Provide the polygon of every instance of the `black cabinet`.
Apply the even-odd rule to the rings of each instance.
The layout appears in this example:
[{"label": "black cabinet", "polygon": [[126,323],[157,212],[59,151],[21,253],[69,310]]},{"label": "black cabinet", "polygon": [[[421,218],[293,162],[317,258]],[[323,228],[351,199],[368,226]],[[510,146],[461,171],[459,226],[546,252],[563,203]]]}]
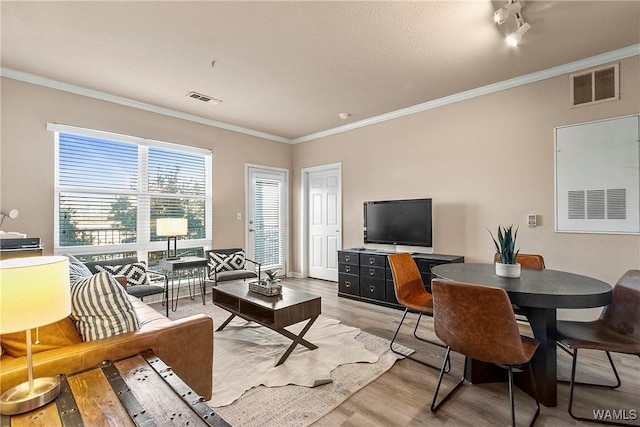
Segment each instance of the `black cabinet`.
[{"label": "black cabinet", "polygon": [[366,253],[360,253],[360,296],[364,298],[376,300],[384,302],[386,300],[385,281],[386,274],[385,271],[385,265],[387,261],[386,255]]},{"label": "black cabinet", "polygon": [[339,251],[338,263],[339,279],[339,294],[343,294],[355,296],[360,296],[359,253],[354,253],[343,251]]},{"label": "black cabinet", "polygon": [[[380,250],[357,248],[338,251],[338,268],[339,272],[338,295],[340,296],[393,307],[401,307],[396,298],[392,275],[387,256],[395,252]],[[430,291],[432,275],[431,268],[437,265],[445,263],[464,262],[464,257],[451,255],[412,253],[422,277],[426,288]]]}]

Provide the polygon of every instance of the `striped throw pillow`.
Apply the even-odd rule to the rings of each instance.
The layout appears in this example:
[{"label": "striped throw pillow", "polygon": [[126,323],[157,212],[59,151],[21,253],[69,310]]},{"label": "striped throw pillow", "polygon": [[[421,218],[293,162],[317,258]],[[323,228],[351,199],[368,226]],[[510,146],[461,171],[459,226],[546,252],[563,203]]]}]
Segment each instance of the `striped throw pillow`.
[{"label": "striped throw pillow", "polygon": [[138,318],[124,288],[107,272],[100,272],[91,277],[80,280],[71,285],[72,318],[79,333],[84,341],[91,341],[137,330],[139,326]]}]

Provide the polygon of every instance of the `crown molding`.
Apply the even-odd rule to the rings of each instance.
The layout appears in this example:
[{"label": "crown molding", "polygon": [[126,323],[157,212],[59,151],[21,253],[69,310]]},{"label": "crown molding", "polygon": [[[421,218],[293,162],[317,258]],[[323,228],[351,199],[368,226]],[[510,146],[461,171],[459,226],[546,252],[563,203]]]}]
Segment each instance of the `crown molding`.
[{"label": "crown molding", "polygon": [[597,66],[635,56],[640,55],[640,44],[636,44],[627,47],[555,67],[448,96],[369,118],[293,139],[286,138],[194,115],[101,92],[23,72],[0,66],[0,76],[93,98],[206,125],[283,143],[293,144],[306,142],[364,127],[458,102],[531,83]]},{"label": "crown molding", "polygon": [[386,121],[432,109],[484,95],[512,88],[519,86],[597,66],[635,56],[640,55],[640,43],[631,46],[544,70],[496,83],[484,86],[398,110],[369,118],[338,127],[293,139],[291,143],[299,143],[306,142]]},{"label": "crown molding", "polygon": [[0,76],[80,95],[96,99],[168,116],[210,126],[245,134],[273,141],[285,143],[291,143],[290,139],[217,121],[199,116],[133,100],[128,98],[112,95],[104,92],[93,90],[47,78],[24,72],[4,67],[0,67]]}]

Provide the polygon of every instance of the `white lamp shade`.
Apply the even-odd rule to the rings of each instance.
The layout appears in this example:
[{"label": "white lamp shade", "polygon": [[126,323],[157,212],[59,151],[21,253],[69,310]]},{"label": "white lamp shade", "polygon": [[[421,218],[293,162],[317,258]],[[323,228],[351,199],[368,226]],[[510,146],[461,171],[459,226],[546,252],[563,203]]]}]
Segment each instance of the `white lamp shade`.
[{"label": "white lamp shade", "polygon": [[170,236],[168,237],[181,236],[186,235],[188,231],[188,224],[186,218],[158,218],[156,224],[156,234],[159,236]]},{"label": "white lamp shade", "polygon": [[71,303],[69,277],[69,261],[67,257],[61,256],[46,256],[44,257],[32,257],[11,259],[0,261],[0,333],[11,333],[31,329],[53,323],[68,316],[71,311]]}]

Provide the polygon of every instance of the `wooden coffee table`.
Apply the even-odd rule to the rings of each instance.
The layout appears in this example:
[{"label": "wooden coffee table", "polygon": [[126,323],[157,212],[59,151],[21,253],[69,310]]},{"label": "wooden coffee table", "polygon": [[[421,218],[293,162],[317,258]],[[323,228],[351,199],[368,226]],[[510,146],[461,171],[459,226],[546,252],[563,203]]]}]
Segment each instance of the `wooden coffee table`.
[{"label": "wooden coffee table", "polygon": [[[307,341],[303,337],[321,313],[321,297],[282,286],[281,295],[273,296],[266,296],[249,291],[247,282],[220,285],[213,287],[213,300],[214,304],[232,313],[215,331],[220,331],[225,328],[234,317],[238,316],[246,320],[255,322],[277,332],[293,341],[275,365],[276,366],[284,363],[296,346],[300,344],[311,350],[316,350],[317,346]],[[306,320],[308,321],[298,336],[284,328]]]}]

